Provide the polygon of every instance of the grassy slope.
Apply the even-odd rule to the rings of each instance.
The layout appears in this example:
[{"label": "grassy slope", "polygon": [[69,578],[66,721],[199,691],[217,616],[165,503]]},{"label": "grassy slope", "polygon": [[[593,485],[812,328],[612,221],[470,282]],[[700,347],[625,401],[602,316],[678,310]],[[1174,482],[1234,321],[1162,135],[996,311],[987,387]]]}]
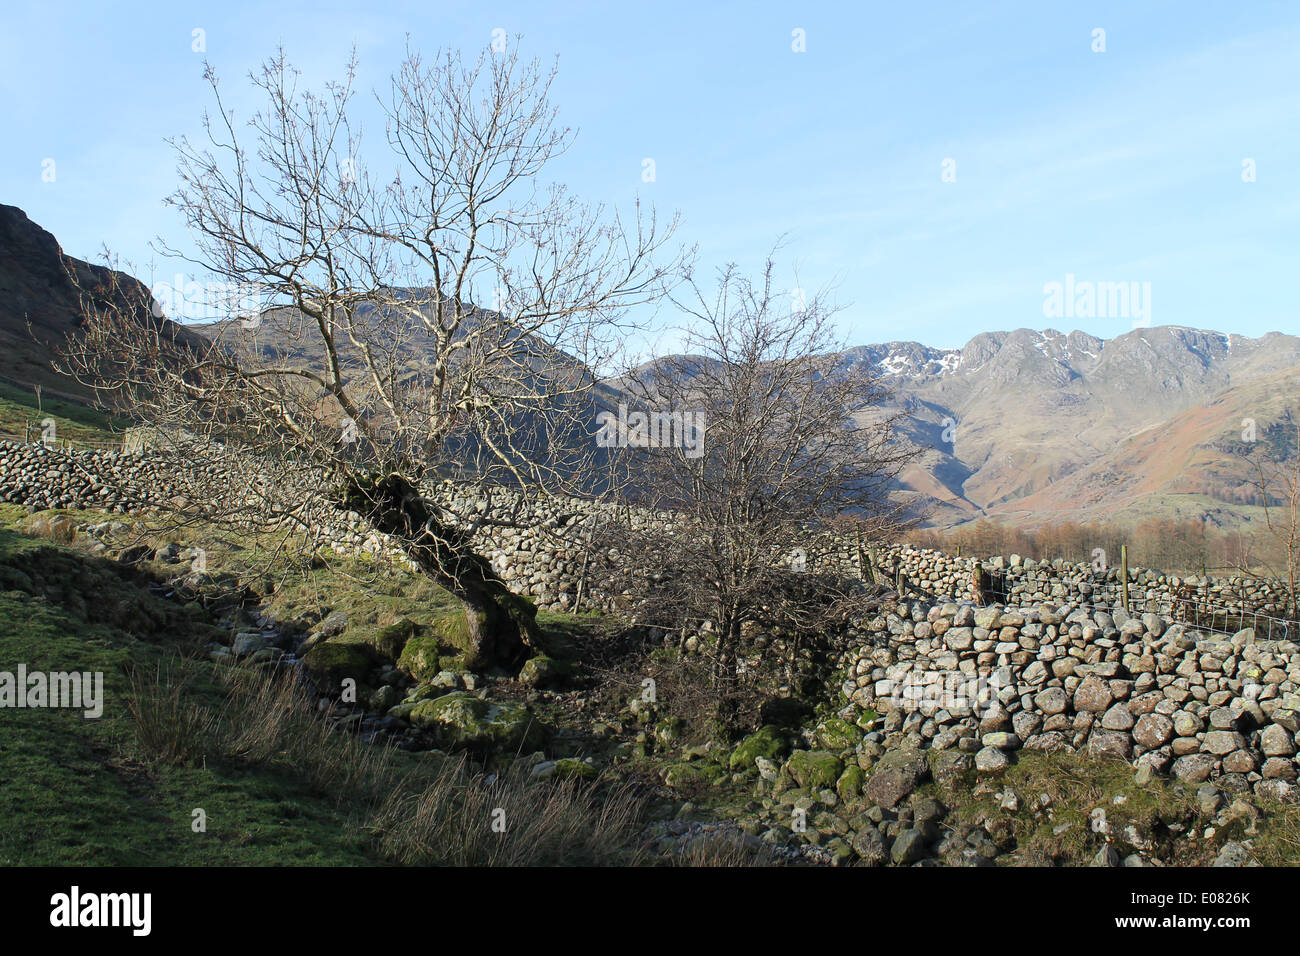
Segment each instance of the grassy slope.
[{"label": "grassy slope", "polygon": [[59,439],[78,441],[111,441],[117,439],[122,424],[93,409],[64,400],[47,396],[41,401],[41,410],[37,410],[34,393],[0,380],[0,435],[24,435],[25,426],[30,423],[33,429],[39,430],[42,419],[52,417],[56,423],[56,432]]},{"label": "grassy slope", "polygon": [[[0,709],[0,863],[127,865],[185,864],[354,864],[368,861],[362,840],[348,826],[347,812],[274,768],[216,763],[201,767],[147,767],[133,756],[131,721],[125,705],[127,680],[120,667],[129,660],[149,668],[163,659],[188,626],[185,616],[89,560],[11,531],[19,511],[7,506],[0,513],[8,528],[0,528],[0,669],[13,671],[21,661],[31,670],[103,670],[106,703],[98,721],[67,710]],[[163,623],[154,643],[139,641],[121,629],[96,623],[97,609],[117,602],[145,602]],[[29,571],[45,568],[62,576],[67,570],[55,556],[88,569],[77,586],[88,590],[78,602],[65,587],[34,594],[24,586]],[[207,812],[207,833],[193,833],[189,822],[195,807]],[[218,700],[215,686],[195,685],[196,699]]]},{"label": "grassy slope", "polygon": [[[616,784],[596,799],[588,786],[530,781],[518,767],[493,781],[424,754],[377,748],[324,728],[308,700],[295,718],[271,698],[272,709],[284,716],[281,742],[260,757],[222,757],[222,738],[202,729],[204,758],[179,762],[152,759],[127,704],[137,690],[123,666],[144,675],[147,695],[183,676],[180,706],[217,716],[224,730],[262,727],[265,710],[230,708],[228,678],[249,668],[228,668],[191,654],[216,635],[205,611],[156,598],[120,563],[91,556],[79,540],[65,547],[21,535],[25,510],[0,504],[0,669],[103,671],[105,684],[104,715],[95,721],[73,711],[0,708],[0,865],[340,865],[414,863],[561,865],[634,861],[638,855],[628,847],[641,805]],[[276,565],[300,569],[280,580],[269,603],[281,619],[317,619],[340,609],[350,617],[348,636],[357,640],[394,619],[426,623],[453,606],[448,594],[387,564],[362,557],[293,562],[280,555]],[[224,578],[258,582],[266,550],[212,530],[188,529],[169,538],[195,539],[208,547],[209,567]],[[589,622],[548,617],[545,626],[560,646]],[[503,838],[489,831],[488,809],[505,806],[518,825]],[[154,729],[181,724],[164,708],[148,721]],[[191,832],[191,812],[199,807],[207,813],[207,832]]]}]

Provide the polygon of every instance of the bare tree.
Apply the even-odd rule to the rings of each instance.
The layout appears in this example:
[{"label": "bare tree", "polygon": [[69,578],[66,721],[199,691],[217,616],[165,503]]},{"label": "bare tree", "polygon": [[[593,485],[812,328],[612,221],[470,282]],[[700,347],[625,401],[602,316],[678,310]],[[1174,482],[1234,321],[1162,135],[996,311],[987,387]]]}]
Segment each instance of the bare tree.
[{"label": "bare tree", "polygon": [[626,478],[615,483],[643,505],[665,511],[672,527],[650,521],[610,530],[645,569],[631,589],[642,598],[643,618],[654,616],[667,625],[713,629],[714,681],[734,682],[742,636],[761,628],[785,633],[787,653],[796,653],[800,634],[833,627],[863,588],[822,552],[843,547],[844,538],[829,538],[850,515],[853,532],[874,540],[898,535],[907,511],[891,494],[893,483],[913,451],[894,440],[894,418],[880,407],[886,393],[876,376],[837,367],[833,311],[821,295],[803,304],[774,287],[774,265],[770,256],[760,278],[751,281],[732,266],[723,270],[711,295],[691,280],[689,297],[675,301],[686,317],[685,353],[648,362],[623,383],[630,406],[604,418],[623,449],[616,461]]},{"label": "bare tree", "polygon": [[180,185],[169,201],[185,218],[198,252],[190,256],[164,245],[165,253],[188,260],[235,304],[206,328],[209,346],[180,341],[171,326],[140,320],[140,308],[87,307],[91,317],[64,364],[108,402],[155,428],[208,477],[181,500],[180,513],[218,520],[309,528],[322,505],[354,510],[397,542],[407,558],[464,604],[465,619],[453,625],[477,661],[516,664],[536,643],[535,607],[514,595],[470,543],[473,534],[515,518],[494,505],[458,515],[433,491],[435,478],[454,476],[476,482],[485,499],[504,484],[521,497],[574,491],[590,475],[597,450],[590,433],[592,370],[608,366],[636,319],[628,310],[662,296],[690,253],[666,247],[676,227],[638,206],[631,222],[538,180],[547,163],[570,145],[571,131],[558,125],[548,95],[554,73],[507,53],[485,53],[470,64],[451,51],[428,63],[410,49],[380,103],[387,120],[381,148],[367,149],[354,122],[355,53],[343,82],[305,91],[282,51],[249,77],[266,104],[244,124],[237,121],[209,68],[216,113],[205,116],[206,142],[175,141]]},{"label": "bare tree", "polygon": [[[1255,473],[1251,483],[1262,505],[1265,531],[1274,546],[1266,550],[1278,555],[1278,563],[1265,561],[1265,567],[1270,574],[1283,580],[1286,588],[1283,613],[1291,619],[1300,618],[1297,590],[1297,583],[1300,578],[1300,422],[1289,409],[1279,421],[1266,429],[1262,440],[1254,444],[1246,456]],[[1248,549],[1243,558],[1243,573],[1249,573],[1250,553]]]}]

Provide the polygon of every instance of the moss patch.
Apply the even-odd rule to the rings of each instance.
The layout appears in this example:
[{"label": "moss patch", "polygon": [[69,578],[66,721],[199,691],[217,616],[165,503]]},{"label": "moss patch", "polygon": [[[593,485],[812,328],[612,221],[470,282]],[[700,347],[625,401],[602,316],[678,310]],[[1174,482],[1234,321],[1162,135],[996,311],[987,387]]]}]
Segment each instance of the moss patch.
[{"label": "moss patch", "polygon": [[729,762],[732,770],[750,770],[754,768],[756,759],[761,756],[777,762],[790,751],[791,743],[787,732],[774,725],[767,725],[742,740],[732,753]]},{"label": "moss patch", "polygon": [[377,656],[369,646],[363,643],[331,639],[314,645],[303,657],[302,662],[304,667],[324,692],[334,692],[344,679],[353,679],[359,684],[364,684],[377,661]]},{"label": "moss patch", "polygon": [[791,778],[802,788],[813,790],[833,788],[844,769],[842,761],[834,754],[824,751],[807,751],[799,750],[791,754],[785,768]]},{"label": "moss patch", "polygon": [[466,692],[453,692],[437,698],[419,701],[409,712],[409,721],[433,735],[439,746],[445,749],[485,751],[499,750],[509,753],[526,753],[537,749],[544,743],[545,729],[528,708],[522,705],[490,703]]}]

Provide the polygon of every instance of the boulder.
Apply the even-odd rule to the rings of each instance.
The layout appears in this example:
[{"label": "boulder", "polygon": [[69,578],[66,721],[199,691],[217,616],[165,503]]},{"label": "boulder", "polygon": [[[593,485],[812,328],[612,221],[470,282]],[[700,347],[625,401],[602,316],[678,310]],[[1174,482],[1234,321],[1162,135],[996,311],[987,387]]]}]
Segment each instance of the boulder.
[{"label": "boulder", "polygon": [[790,756],[784,768],[791,778],[802,788],[816,791],[834,788],[844,769],[844,765],[837,755],[826,751],[816,751],[796,750]]},{"label": "boulder", "polygon": [[568,665],[546,655],[538,655],[525,662],[518,675],[520,682],[528,686],[540,688],[554,688],[562,685],[571,674],[572,668]]},{"label": "boulder", "polygon": [[919,751],[904,749],[887,752],[876,764],[863,790],[865,797],[882,808],[891,809],[911,794],[930,774],[929,765],[925,754]]},{"label": "boulder", "polygon": [[816,728],[813,736],[820,747],[833,751],[841,751],[851,749],[862,740],[863,734],[860,729],[848,721],[837,717],[832,717],[822,721]]},{"label": "boulder", "polygon": [[1288,757],[1296,754],[1295,736],[1280,724],[1272,723],[1262,731],[1260,737],[1260,748],[1267,757]]},{"label": "boulder", "polygon": [[1005,771],[1010,764],[1010,760],[1005,751],[992,747],[985,746],[975,754],[975,766],[977,771],[981,773],[999,773]]},{"label": "boulder", "polygon": [[546,735],[544,727],[526,706],[514,704],[498,704],[483,700],[467,692],[460,691],[418,702],[407,716],[413,725],[429,732],[442,749],[470,749],[478,751],[500,750],[509,753],[530,752],[540,748]]},{"label": "boulder", "polygon": [[1074,707],[1076,711],[1090,713],[1103,713],[1109,708],[1113,700],[1113,694],[1108,683],[1094,677],[1087,677],[1080,684],[1074,694]]},{"label": "boulder", "polygon": [[762,757],[774,762],[790,752],[790,741],[786,732],[775,725],[767,725],[742,740],[730,755],[729,765],[732,770],[747,770],[755,766],[757,758]]}]

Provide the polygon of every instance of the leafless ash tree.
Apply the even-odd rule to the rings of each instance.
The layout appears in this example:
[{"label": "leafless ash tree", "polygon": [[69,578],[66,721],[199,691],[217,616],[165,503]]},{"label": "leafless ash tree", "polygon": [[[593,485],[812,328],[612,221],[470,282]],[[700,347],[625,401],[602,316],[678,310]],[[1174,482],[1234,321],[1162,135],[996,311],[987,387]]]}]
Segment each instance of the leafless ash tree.
[{"label": "leafless ash tree", "polygon": [[624,383],[636,409],[627,409],[616,464],[624,472],[618,484],[643,504],[672,515],[671,531],[652,523],[615,532],[627,538],[621,547],[646,567],[633,588],[649,614],[665,624],[696,628],[706,621],[716,634],[714,678],[734,681],[738,645],[747,629],[781,629],[790,636],[789,649],[797,646],[798,634],[829,627],[861,595],[861,587],[818,561],[818,543],[828,531],[849,525],[869,538],[894,537],[907,520],[906,507],[890,495],[892,484],[914,451],[895,437],[894,418],[880,406],[887,394],[876,376],[837,368],[835,352],[840,346],[832,322],[835,311],[820,294],[802,305],[774,286],[774,265],[770,256],[759,279],[746,278],[733,266],[723,270],[712,293],[691,279],[686,296],[674,300],[685,316],[684,353],[646,363]]},{"label": "leafless ash tree", "polygon": [[[1262,504],[1265,538],[1272,545],[1260,549],[1262,553],[1269,553],[1279,556],[1276,562],[1262,559],[1267,572],[1283,581],[1286,589],[1283,613],[1291,619],[1300,619],[1297,584],[1300,579],[1300,422],[1288,409],[1279,421],[1267,428],[1262,440],[1254,444],[1245,456],[1253,471],[1253,479],[1249,482]],[[1248,550],[1242,561],[1244,573],[1249,573],[1250,554]]]},{"label": "leafless ash tree", "polygon": [[282,51],[249,77],[265,106],[245,122],[237,120],[208,69],[215,110],[204,118],[206,142],[175,141],[180,185],[169,201],[188,223],[196,254],[167,247],[244,309],[204,328],[208,344],[197,348],[164,323],[140,320],[141,305],[106,309],[102,293],[87,305],[90,317],[64,364],[109,403],[176,443],[174,452],[203,467],[209,483],[178,496],[181,512],[214,520],[311,526],[312,510],[326,504],[354,511],[399,542],[404,555],[465,605],[464,634],[479,662],[517,663],[536,642],[535,607],[510,591],[469,541],[489,524],[513,520],[496,505],[458,516],[431,491],[438,476],[477,481],[485,499],[504,484],[526,497],[571,492],[594,473],[590,412],[594,370],[610,366],[639,306],[662,296],[689,258],[689,251],[668,245],[677,226],[638,206],[630,219],[539,180],[544,167],[573,140],[548,101],[554,72],[506,53],[485,53],[472,63],[448,52],[429,62],[410,49],[379,103],[387,119],[382,145],[367,148],[355,123],[355,53],[343,81],[316,92],[304,88]]}]

